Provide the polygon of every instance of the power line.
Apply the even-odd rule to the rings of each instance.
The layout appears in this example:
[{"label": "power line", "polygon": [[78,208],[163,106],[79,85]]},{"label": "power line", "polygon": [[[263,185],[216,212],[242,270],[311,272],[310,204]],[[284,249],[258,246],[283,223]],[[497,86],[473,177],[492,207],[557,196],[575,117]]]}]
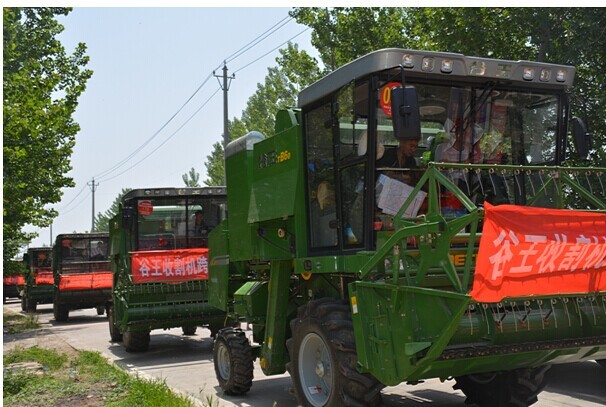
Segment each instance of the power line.
[{"label": "power line", "polygon": [[[105,181],[115,178],[137,165],[156,151],[159,147],[163,145],[177,133],[175,132],[155,149],[132,166],[116,175],[109,178],[104,178],[125,165],[141,151],[152,141],[158,136],[161,131],[165,129],[193,98],[208,81],[214,75],[211,72],[202,83],[177,111],[148,139],[130,154],[110,168],[93,176]],[[288,16],[279,21],[254,39],[229,56],[223,61],[232,61],[245,53],[266,39],[271,35],[276,32],[292,20],[294,19]],[[296,35],[284,43],[239,69],[242,70],[254,63],[304,32],[309,28]],[[199,112],[200,108],[183,124],[185,124]],[[215,92],[204,104],[203,106],[217,93]],[[177,131],[178,131],[184,126],[182,125]]]},{"label": "power line", "polygon": [[[64,209],[68,207],[85,189],[86,187],[86,185],[81,188],[81,189],[68,203],[64,205],[62,209]],[[57,210],[59,210],[58,208]]]},{"label": "power line", "polygon": [[108,181],[118,177],[119,176],[130,170],[149,157],[167,142],[175,135],[201,111],[214,96],[218,93],[220,89],[218,89],[188,118],[179,128],[178,128],[166,139],[147,155],[128,168],[121,172],[109,178],[102,179],[103,182]]},{"label": "power line", "polygon": [[[231,62],[251,49],[267,38],[271,35],[290,22],[293,19],[289,17],[286,17],[280,21],[243,47],[238,51],[225,59],[225,62]],[[277,25],[278,27],[274,29]]]},{"label": "power line", "polygon": [[168,125],[183,109],[209,80],[212,76],[211,72],[205,79],[202,83],[195,91],[175,113],[146,141],[134,151],[129,155],[109,169],[97,174],[93,177],[101,178],[107,175],[121,167],[142,150],[146,146]]},{"label": "power line", "polygon": [[281,44],[266,53],[244,66],[234,71],[233,74],[234,74],[244,69],[263,58],[281,47],[295,38],[307,31],[310,28],[306,28],[297,34]]},{"label": "power line", "polygon": [[64,212],[61,212],[60,215],[62,216],[66,214],[71,212],[81,205],[89,196],[89,194],[88,194],[84,196],[75,206],[68,210]]}]

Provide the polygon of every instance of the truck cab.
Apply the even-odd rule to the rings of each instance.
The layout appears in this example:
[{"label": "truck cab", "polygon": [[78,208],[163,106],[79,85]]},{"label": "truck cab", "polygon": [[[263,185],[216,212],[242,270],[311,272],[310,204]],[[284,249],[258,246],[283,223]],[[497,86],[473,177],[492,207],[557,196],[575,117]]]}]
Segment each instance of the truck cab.
[{"label": "truck cab", "polygon": [[151,330],[182,327],[184,335],[194,335],[198,326],[207,326],[214,334],[226,321],[224,313],[208,304],[208,235],[227,215],[225,187],[206,187],[202,188],[152,188],[132,190],[123,197],[118,214],[112,220],[110,225],[111,255],[110,259],[113,272],[113,302],[108,311],[110,336],[113,341],[123,341],[127,351],[146,351],[149,345]]},{"label": "truck cab", "polygon": [[54,290],[53,311],[55,320],[59,322],[66,321],[69,317],[69,311],[88,308],[95,308],[98,315],[103,315],[111,302],[112,276],[109,259],[109,235],[106,231],[100,233],[83,233],[61,234],[57,236],[53,250],[53,264]]}]

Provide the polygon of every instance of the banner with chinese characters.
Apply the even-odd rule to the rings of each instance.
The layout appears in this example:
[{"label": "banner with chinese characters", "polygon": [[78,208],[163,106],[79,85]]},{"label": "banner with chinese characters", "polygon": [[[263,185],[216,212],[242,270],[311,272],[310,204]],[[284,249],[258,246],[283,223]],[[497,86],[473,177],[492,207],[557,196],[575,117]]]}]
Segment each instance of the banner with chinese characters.
[{"label": "banner with chinese characters", "polygon": [[606,214],[598,213],[505,205],[495,206],[485,203],[485,218],[476,265],[473,287],[471,295],[474,300],[480,302],[499,302],[505,297],[518,297],[563,294],[589,293],[606,290]]},{"label": "banner with chinese characters", "polygon": [[12,276],[4,277],[4,285],[24,285],[24,277],[21,275],[16,275]]},{"label": "banner with chinese characters", "polygon": [[202,280],[208,279],[208,248],[193,248],[191,249],[168,250],[152,251],[141,251],[131,253],[131,270],[134,283],[177,281]]},{"label": "banner with chinese characters", "polygon": [[111,289],[113,285],[113,276],[111,271],[105,271],[103,272],[87,273],[71,274],[61,275],[59,285],[59,291],[81,290],[102,289]]},{"label": "banner with chinese characters", "polygon": [[54,284],[54,279],[52,271],[46,271],[42,269],[38,269],[38,270],[35,277],[35,284],[41,284],[45,285],[46,284],[50,284],[50,285]]}]

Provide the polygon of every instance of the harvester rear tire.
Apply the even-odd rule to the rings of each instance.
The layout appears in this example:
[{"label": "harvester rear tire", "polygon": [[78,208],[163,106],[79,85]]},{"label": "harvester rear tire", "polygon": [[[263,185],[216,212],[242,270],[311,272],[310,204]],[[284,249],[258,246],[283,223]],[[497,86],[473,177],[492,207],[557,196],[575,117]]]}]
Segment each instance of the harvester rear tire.
[{"label": "harvester rear tire", "polygon": [[477,375],[468,375],[455,378],[456,383],[452,388],[461,390],[467,397],[466,404],[475,404],[481,407],[499,407],[522,406],[529,406],[537,402],[537,396],[543,389],[545,385],[545,372],[549,369],[549,365],[537,368],[530,368]]},{"label": "harvester rear tire", "polygon": [[197,326],[193,325],[186,325],[182,326],[183,335],[190,336],[195,334],[197,330]]},{"label": "harvester rear tire", "polygon": [[128,331],[123,334],[123,342],[125,346],[125,350],[128,352],[144,352],[148,350],[150,341],[150,331]]},{"label": "harvester rear tire", "polygon": [[307,303],[299,308],[297,317],[290,322],[292,336],[286,343],[290,357],[287,368],[292,378],[296,395],[301,405],[314,407],[323,406],[328,407],[345,406],[381,406],[381,390],[384,386],[372,375],[359,373],[356,367],[357,357],[350,309],[347,301],[330,298],[324,298]]},{"label": "harvester rear tire", "polygon": [[213,349],[213,359],[216,376],[222,390],[229,395],[242,395],[248,392],[252,386],[253,374],[253,358],[250,344],[244,332],[240,329],[228,327],[220,330],[217,334]]},{"label": "harvester rear tire", "polygon": [[107,314],[108,318],[109,328],[110,337],[112,342],[120,342],[123,340],[123,336],[119,329],[115,323],[115,316],[114,309],[113,305],[107,307]]},{"label": "harvester rear tire", "polygon": [[59,322],[63,322],[68,320],[69,316],[69,309],[65,304],[61,304],[56,301],[53,304],[53,313],[55,321]]},{"label": "harvester rear tire", "polygon": [[36,312],[37,308],[37,304],[36,300],[28,299],[26,299],[26,312],[31,313],[32,313]]}]

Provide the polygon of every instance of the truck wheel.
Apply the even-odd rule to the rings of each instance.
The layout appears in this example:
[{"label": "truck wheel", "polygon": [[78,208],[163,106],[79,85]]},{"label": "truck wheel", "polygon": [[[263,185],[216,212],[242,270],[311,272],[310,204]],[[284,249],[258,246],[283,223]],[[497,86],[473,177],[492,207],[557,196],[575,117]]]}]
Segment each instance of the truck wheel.
[{"label": "truck wheel", "polygon": [[123,342],[125,346],[125,350],[128,352],[144,352],[148,350],[150,339],[150,331],[128,331],[123,334]]},{"label": "truck wheel", "polygon": [[452,388],[461,390],[467,397],[466,404],[476,404],[481,407],[488,406],[493,407],[522,406],[529,406],[537,402],[537,396],[542,390],[545,385],[544,376],[550,366],[544,366],[539,368],[518,369],[509,371],[472,375],[468,375],[455,378],[456,383]]},{"label": "truck wheel", "polygon": [[26,299],[26,312],[32,313],[36,312],[37,308],[37,303],[35,300],[31,299]]},{"label": "truck wheel", "polygon": [[187,325],[183,325],[185,326],[182,326],[183,335],[192,336],[190,335],[195,335],[195,334],[197,330],[197,326]]},{"label": "truck wheel", "polygon": [[356,368],[357,360],[353,327],[350,310],[347,301],[330,298],[323,298],[299,307],[297,317],[290,322],[292,337],[285,342],[291,357],[287,367],[292,378],[297,398],[302,405],[315,407],[326,406],[333,407],[347,405],[374,406],[381,404],[381,390],[384,386],[371,375],[359,373]]},{"label": "truck wheel", "polygon": [[69,309],[65,304],[61,304],[56,301],[55,301],[53,305],[53,313],[55,321],[59,322],[63,322],[68,320],[69,316]]},{"label": "truck wheel", "polygon": [[102,306],[97,306],[96,309],[97,315],[102,316],[100,315],[104,315],[105,311],[105,306],[101,305]]},{"label": "truck wheel", "polygon": [[229,395],[241,395],[247,393],[250,389],[252,385],[253,373],[253,359],[250,344],[244,332],[239,329],[231,328],[224,328],[218,332],[213,349],[213,359],[216,376],[221,387],[224,392]]},{"label": "truck wheel", "polygon": [[114,307],[112,306],[108,306],[107,309],[107,314],[108,318],[109,326],[110,337],[112,342],[120,342],[123,340],[123,336],[119,329],[116,325],[115,322]]}]

